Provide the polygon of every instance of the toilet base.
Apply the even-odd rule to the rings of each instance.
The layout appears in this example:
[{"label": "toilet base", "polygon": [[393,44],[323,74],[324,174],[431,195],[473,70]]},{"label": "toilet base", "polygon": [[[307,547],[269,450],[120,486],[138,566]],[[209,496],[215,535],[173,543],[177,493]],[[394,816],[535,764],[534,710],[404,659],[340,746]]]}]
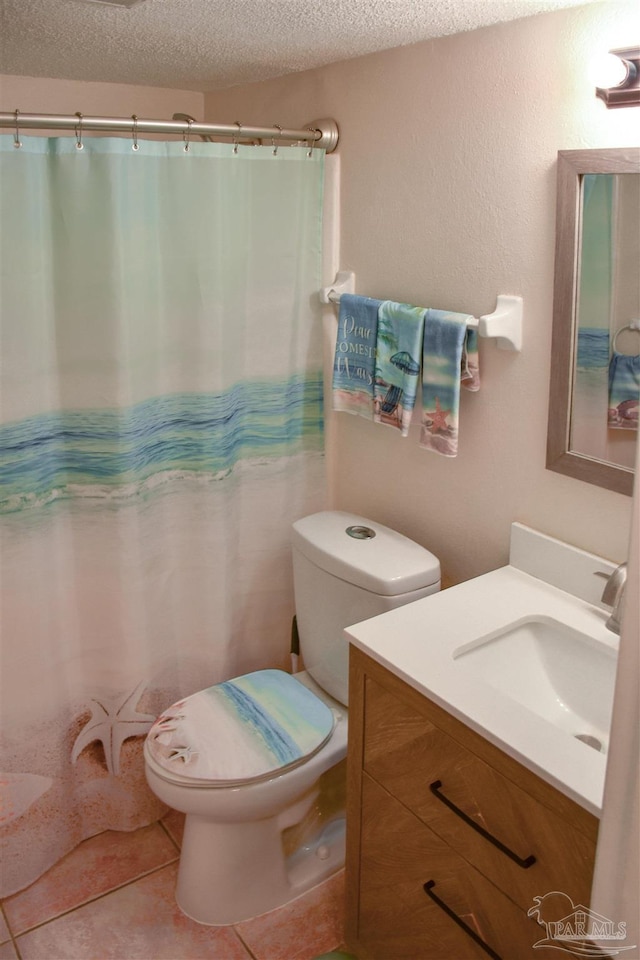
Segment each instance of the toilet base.
[{"label": "toilet base", "polygon": [[282,848],[282,818],[277,816],[258,821],[233,824],[217,824],[201,815],[186,815],[176,894],[177,905],[191,919],[206,925],[227,925],[243,921],[275,909],[296,898],[334,873],[344,865],[344,819],[339,818],[326,825],[319,835],[285,859]]}]

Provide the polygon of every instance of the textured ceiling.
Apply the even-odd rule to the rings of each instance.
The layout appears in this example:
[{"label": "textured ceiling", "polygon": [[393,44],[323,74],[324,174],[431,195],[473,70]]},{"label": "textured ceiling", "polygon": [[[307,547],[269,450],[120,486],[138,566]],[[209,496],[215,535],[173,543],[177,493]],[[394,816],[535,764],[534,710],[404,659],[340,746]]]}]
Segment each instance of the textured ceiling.
[{"label": "textured ceiling", "polygon": [[390,48],[596,0],[146,0],[129,8],[76,0],[0,0],[0,73],[40,77],[116,82],[206,91],[274,77]]}]

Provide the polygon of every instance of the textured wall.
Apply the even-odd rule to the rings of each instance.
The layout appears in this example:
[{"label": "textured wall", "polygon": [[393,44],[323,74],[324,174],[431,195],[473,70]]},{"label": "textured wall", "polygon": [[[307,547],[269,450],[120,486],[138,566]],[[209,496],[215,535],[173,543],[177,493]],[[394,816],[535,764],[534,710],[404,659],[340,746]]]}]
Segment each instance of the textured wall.
[{"label": "textured wall", "polygon": [[545,470],[545,457],[552,314],[555,219],[555,163],[557,150],[637,144],[639,108],[608,112],[594,96],[588,65],[594,55],[632,42],[637,35],[637,5],[624,2],[606,2],[517,21],[348,61],[298,75],[205,96],[207,119],[304,125],[319,115],[335,116],[341,128],[341,266],[356,271],[358,293],[483,314],[493,311],[497,293],[520,294],[525,304],[524,350],[520,356],[500,351],[489,340],[481,344],[482,391],[462,396],[459,457],[452,461],[419,449],[417,425],[407,440],[385,428],[345,414],[333,415],[331,437],[336,505],[388,523],[426,545],[441,557],[446,575],[458,582],[506,562],[510,522],[516,520],[618,561],[627,554],[631,499]]},{"label": "textured wall", "polygon": [[86,82],[4,75],[0,77],[0,112],[12,112],[17,108],[24,113],[49,113],[72,114],[79,111],[86,115],[107,116],[130,116],[134,114],[142,118],[171,119],[173,112],[186,112],[201,120],[203,115],[203,94],[190,91],[122,84]]}]

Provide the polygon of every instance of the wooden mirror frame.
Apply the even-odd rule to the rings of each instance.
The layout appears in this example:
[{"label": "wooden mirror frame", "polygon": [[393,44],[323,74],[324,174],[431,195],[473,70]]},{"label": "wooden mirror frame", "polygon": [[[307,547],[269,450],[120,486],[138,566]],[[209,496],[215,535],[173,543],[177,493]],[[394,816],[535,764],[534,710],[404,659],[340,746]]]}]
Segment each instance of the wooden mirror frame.
[{"label": "wooden mirror frame", "polygon": [[636,148],[614,148],[610,149],[558,151],[557,165],[557,198],[553,320],[546,468],[630,496],[633,492],[634,470],[571,451],[569,447],[574,376],[578,258],[580,250],[581,181],[584,174],[599,174],[640,173],[640,150]]}]

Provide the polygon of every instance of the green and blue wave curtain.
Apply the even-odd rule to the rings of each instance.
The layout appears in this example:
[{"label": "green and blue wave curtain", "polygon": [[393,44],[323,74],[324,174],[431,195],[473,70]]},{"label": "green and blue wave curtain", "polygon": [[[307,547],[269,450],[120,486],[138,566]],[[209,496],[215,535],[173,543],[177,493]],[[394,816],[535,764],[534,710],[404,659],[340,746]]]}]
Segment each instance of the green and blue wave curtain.
[{"label": "green and blue wave curtain", "polygon": [[317,292],[321,283],[321,229],[323,152],[229,145],[151,141],[105,138],[86,139],[80,151],[74,138],[24,137],[19,150],[4,136],[0,148],[1,255],[0,348],[0,622],[2,633],[2,795],[3,897],[27,885],[84,838],[105,829],[134,829],[164,812],[145,784],[141,740],[156,714],[182,696],[252,669],[287,666],[293,604],[289,535],[291,521],[324,506],[321,330]]}]

